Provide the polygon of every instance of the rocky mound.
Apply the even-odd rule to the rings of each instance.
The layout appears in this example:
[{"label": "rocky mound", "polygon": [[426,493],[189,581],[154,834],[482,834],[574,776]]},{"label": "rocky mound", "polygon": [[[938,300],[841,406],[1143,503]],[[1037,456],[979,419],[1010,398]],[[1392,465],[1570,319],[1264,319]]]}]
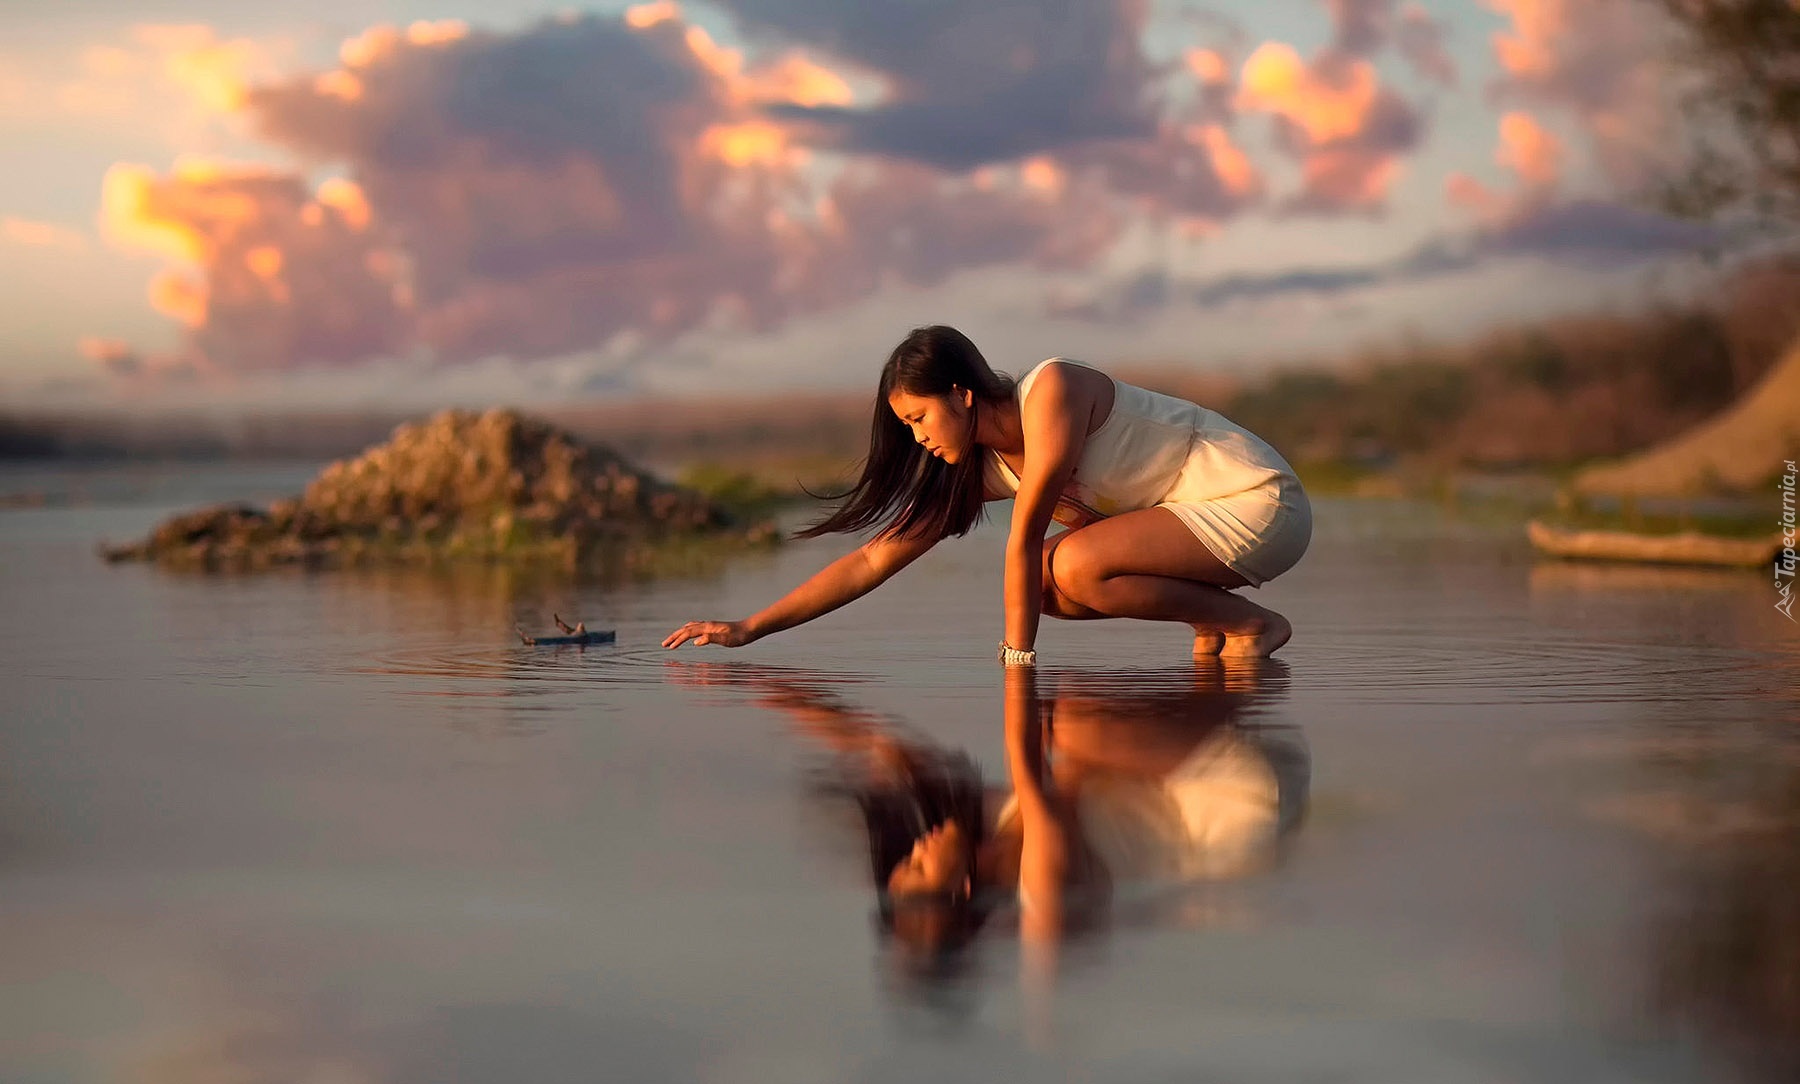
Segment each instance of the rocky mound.
[{"label": "rocky mound", "polygon": [[604,447],[587,444],[547,423],[506,410],[443,412],[426,423],[400,425],[389,442],[326,468],[297,499],[278,501],[266,510],[243,505],[218,506],[175,516],[136,544],[102,549],[107,560],[150,560],[207,567],[262,567],[290,564],[321,565],[473,558],[496,560],[549,560],[574,567],[598,556],[620,557],[632,564],[647,546],[711,535],[761,541],[776,537],[769,524],[736,524],[727,513],[699,493],[655,480]]}]

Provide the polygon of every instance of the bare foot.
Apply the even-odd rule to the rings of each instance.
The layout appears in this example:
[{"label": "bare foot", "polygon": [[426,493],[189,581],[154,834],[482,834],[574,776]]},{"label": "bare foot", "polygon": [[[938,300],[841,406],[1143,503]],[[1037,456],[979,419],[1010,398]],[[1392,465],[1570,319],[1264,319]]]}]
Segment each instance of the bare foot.
[{"label": "bare foot", "polygon": [[1279,614],[1272,611],[1266,611],[1269,616],[1259,624],[1263,626],[1259,631],[1223,636],[1224,643],[1217,653],[1224,658],[1258,658],[1270,656],[1291,638],[1292,627],[1289,621]]},{"label": "bare foot", "polygon": [[1214,627],[1200,624],[1192,624],[1195,634],[1193,653],[1194,658],[1206,658],[1218,656],[1227,642],[1226,635]]}]

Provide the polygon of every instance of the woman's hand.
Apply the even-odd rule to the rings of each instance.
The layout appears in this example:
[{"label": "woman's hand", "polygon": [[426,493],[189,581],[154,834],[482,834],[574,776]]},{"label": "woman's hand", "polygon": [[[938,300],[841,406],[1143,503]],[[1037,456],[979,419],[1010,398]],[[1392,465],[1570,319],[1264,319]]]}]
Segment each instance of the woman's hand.
[{"label": "woman's hand", "polygon": [[667,648],[676,648],[691,640],[696,645],[714,644],[729,647],[740,647],[752,642],[757,638],[749,630],[746,622],[690,621],[667,636],[661,645]]}]

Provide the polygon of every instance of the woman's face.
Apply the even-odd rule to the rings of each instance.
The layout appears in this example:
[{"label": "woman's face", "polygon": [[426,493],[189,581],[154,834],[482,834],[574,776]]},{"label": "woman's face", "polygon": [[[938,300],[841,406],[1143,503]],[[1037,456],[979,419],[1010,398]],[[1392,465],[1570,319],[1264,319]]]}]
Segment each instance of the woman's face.
[{"label": "woman's face", "polygon": [[942,396],[921,396],[897,389],[888,398],[889,405],[901,422],[909,428],[914,440],[926,448],[928,452],[953,465],[970,452],[971,438],[970,414],[973,395],[964,389]]},{"label": "woman's face", "polygon": [[949,893],[964,892],[969,886],[971,872],[961,827],[953,818],[932,829],[915,841],[912,853],[893,868],[888,881],[888,892],[893,895]]}]

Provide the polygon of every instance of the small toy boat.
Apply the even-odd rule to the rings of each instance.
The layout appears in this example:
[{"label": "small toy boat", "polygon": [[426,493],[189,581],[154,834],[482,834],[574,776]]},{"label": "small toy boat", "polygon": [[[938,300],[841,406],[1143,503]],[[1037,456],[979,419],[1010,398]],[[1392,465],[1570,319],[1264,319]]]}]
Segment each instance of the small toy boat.
[{"label": "small toy boat", "polygon": [[586,629],[584,621],[572,627],[562,620],[558,614],[553,614],[553,620],[564,635],[553,636],[531,637],[519,625],[515,628],[523,643],[528,646],[557,646],[566,645],[583,646],[614,643],[617,634],[612,630],[591,631]]},{"label": "small toy boat", "polygon": [[1663,535],[1641,534],[1627,531],[1556,528],[1535,519],[1527,524],[1527,533],[1534,548],[1549,556],[1596,560],[1752,568],[1771,564],[1783,546],[1779,535],[1758,539],[1730,538],[1690,531]]}]

